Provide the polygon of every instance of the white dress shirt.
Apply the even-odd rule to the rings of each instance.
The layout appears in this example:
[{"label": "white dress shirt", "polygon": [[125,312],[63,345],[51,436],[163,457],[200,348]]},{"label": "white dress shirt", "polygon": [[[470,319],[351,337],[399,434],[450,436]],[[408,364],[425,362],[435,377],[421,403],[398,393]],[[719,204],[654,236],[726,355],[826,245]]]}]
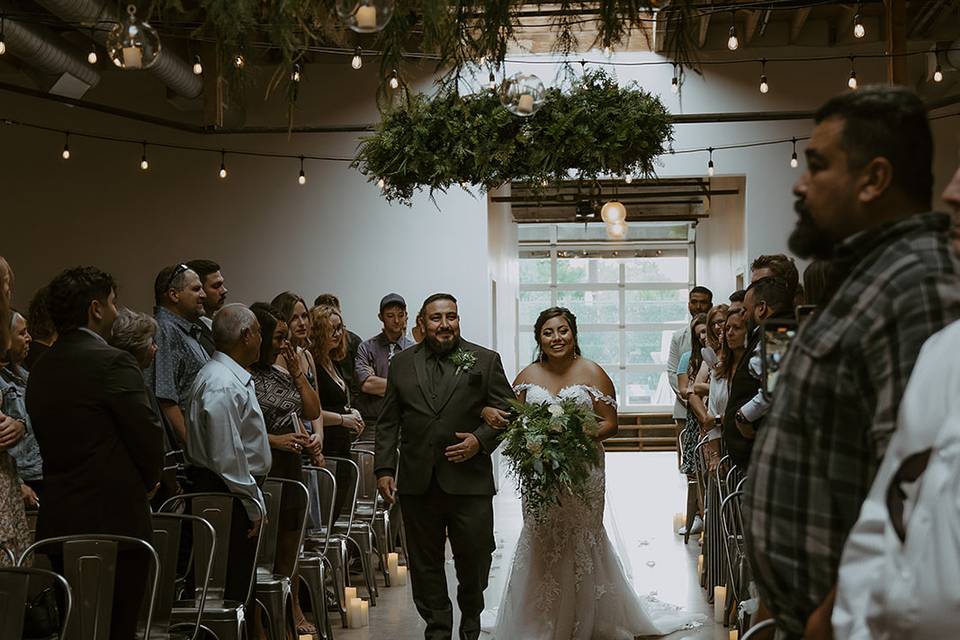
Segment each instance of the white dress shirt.
[{"label": "white dress shirt", "polygon": [[[855,525],[844,548],[839,573],[837,596],[832,618],[835,637],[853,640],[899,638],[939,640],[957,635],[957,622],[960,617],[960,439],[960,368],[956,362],[960,347],[960,321],[931,336],[923,346],[903,397],[897,427]],[[902,487],[907,497],[902,514],[906,540],[902,543],[892,524],[886,496],[892,481],[908,456],[932,448],[927,467],[916,482]]]},{"label": "white dress shirt", "polygon": [[[187,431],[187,456],[193,464],[209,469],[220,476],[232,492],[256,499],[265,510],[264,498],[253,476],[266,476],[270,469],[272,461],[265,421],[255,393],[255,386],[250,373],[230,357],[218,351],[199,371],[191,387],[186,409]],[[261,517],[251,505],[245,504],[248,515],[253,521]]]}]

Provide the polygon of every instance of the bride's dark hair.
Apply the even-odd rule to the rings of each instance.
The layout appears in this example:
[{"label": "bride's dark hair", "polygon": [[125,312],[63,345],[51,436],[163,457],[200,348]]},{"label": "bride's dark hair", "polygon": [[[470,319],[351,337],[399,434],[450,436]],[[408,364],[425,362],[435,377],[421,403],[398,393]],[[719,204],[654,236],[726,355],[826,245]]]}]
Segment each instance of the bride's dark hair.
[{"label": "bride's dark hair", "polygon": [[570,328],[574,338],[574,343],[575,353],[579,356],[581,352],[578,341],[578,333],[576,317],[571,311],[566,308],[560,307],[552,307],[542,311],[537,318],[534,328],[534,334],[537,345],[537,354],[534,362],[542,362],[546,360],[546,356],[543,354],[540,339],[543,327],[547,321],[557,317],[563,317],[567,322]]}]

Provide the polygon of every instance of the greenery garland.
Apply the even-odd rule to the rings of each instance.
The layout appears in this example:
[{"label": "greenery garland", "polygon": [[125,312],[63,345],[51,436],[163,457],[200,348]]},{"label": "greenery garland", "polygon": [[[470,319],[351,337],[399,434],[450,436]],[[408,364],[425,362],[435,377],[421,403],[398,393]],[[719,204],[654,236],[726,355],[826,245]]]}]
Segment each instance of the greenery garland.
[{"label": "greenery garland", "polygon": [[453,185],[475,185],[490,190],[512,180],[538,189],[543,182],[569,179],[571,170],[581,179],[596,179],[603,175],[652,176],[657,158],[674,135],[670,114],[659,99],[634,84],[623,88],[602,70],[587,72],[567,94],[556,88],[547,89],[544,105],[530,117],[515,116],[502,106],[493,91],[461,97],[446,91],[433,98],[419,94],[411,97],[407,106],[386,112],[374,135],[361,140],[354,166],[372,182],[384,181],[383,192],[388,200],[409,204],[416,190],[445,191]]}]

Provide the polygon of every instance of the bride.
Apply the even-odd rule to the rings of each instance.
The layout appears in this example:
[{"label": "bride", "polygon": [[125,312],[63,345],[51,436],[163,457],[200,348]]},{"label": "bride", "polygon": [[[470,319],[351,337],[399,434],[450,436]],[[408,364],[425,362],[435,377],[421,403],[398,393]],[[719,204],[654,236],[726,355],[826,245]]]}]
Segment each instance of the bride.
[{"label": "bride", "polygon": [[[681,613],[675,608],[655,601],[641,602],[632,588],[604,528],[605,475],[602,455],[581,494],[565,497],[540,520],[531,516],[524,504],[524,522],[500,608],[494,636],[498,640],[632,640],[637,636],[664,635],[681,628],[690,628],[704,617]],[[618,433],[614,384],[599,365],[580,356],[575,316],[567,309],[555,307],[542,311],[534,327],[540,357],[518,375],[514,389],[521,401],[533,404],[553,403],[572,398],[590,408],[599,416],[599,441]],[[494,409],[486,409],[483,418],[494,428],[504,428],[509,416]]]}]

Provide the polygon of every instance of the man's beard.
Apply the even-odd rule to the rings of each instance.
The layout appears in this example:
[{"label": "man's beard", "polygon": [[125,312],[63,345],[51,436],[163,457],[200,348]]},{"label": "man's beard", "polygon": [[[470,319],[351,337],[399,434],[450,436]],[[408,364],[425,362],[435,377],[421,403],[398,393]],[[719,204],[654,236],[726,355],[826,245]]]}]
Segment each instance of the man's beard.
[{"label": "man's beard", "polygon": [[802,258],[829,259],[833,256],[835,244],[826,231],[819,228],[810,213],[804,201],[798,198],[794,207],[799,217],[795,227],[788,238],[788,247],[793,253]]},{"label": "man's beard", "polygon": [[445,355],[451,353],[456,350],[460,342],[460,337],[454,334],[453,339],[449,341],[443,342],[439,341],[435,336],[427,335],[423,338],[429,349],[433,352],[441,355]]}]

